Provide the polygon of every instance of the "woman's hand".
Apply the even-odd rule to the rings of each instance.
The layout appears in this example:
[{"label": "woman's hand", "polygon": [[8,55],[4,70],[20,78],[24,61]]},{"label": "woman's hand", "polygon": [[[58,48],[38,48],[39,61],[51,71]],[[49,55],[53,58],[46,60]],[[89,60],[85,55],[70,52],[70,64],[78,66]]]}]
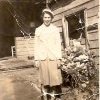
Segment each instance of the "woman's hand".
[{"label": "woman's hand", "polygon": [[58,69],[60,69],[61,65],[61,60],[59,58],[57,61]]},{"label": "woman's hand", "polygon": [[39,69],[40,65],[40,61],[35,61],[35,63],[34,64],[37,69]]}]

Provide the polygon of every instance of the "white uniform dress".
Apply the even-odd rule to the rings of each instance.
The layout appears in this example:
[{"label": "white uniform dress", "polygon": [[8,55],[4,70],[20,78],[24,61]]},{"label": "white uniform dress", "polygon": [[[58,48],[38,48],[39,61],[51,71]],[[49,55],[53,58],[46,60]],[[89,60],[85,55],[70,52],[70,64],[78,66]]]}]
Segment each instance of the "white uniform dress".
[{"label": "white uniform dress", "polygon": [[61,59],[62,59],[61,46],[61,42],[60,35],[59,31],[57,27],[51,24],[51,25],[47,27],[43,23],[40,27],[36,28],[35,35],[35,41],[34,54],[35,60],[39,60],[40,62],[40,72],[41,84],[46,85],[54,86],[56,85],[60,85],[62,82],[61,72],[59,68],[58,70],[58,61],[56,60]]}]

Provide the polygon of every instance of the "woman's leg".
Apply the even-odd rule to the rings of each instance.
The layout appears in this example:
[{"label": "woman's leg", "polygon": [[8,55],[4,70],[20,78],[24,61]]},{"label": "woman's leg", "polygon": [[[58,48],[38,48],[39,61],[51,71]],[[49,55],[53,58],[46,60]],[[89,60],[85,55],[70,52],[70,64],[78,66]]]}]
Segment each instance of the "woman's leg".
[{"label": "woman's leg", "polygon": [[61,100],[61,92],[62,94],[61,86],[59,85],[57,86],[53,86],[52,88],[52,92],[53,94],[57,94],[59,95],[55,95],[55,99],[52,98],[51,100]]},{"label": "woman's leg", "polygon": [[47,100],[47,97],[46,92],[47,94],[47,88],[45,86],[41,85],[41,94],[42,92],[41,100]]},{"label": "woman's leg", "polygon": [[42,98],[42,100],[52,100],[50,98],[52,97],[47,93],[51,93],[51,91],[50,86],[43,86],[42,84],[41,89],[43,95]]}]

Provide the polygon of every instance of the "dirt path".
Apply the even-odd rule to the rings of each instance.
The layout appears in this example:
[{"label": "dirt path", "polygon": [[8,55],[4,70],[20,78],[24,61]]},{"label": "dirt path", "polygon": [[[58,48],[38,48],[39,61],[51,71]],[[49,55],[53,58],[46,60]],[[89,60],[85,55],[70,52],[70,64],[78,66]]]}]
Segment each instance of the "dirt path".
[{"label": "dirt path", "polygon": [[[4,72],[0,71],[0,100],[40,100],[40,95],[41,95],[40,91],[39,76],[38,70],[34,68],[27,68],[25,69],[16,70],[12,71]],[[83,95],[87,95],[87,93],[83,93],[79,94],[77,90],[73,89],[75,90],[72,90],[68,91],[68,93],[65,92],[70,88],[65,88],[63,87],[62,89],[64,93],[67,93],[64,95],[62,95],[62,100],[87,100],[82,98]],[[98,99],[93,99],[96,100],[100,100]]]},{"label": "dirt path", "polygon": [[4,73],[5,72],[0,72],[0,100],[39,100],[40,92],[33,86],[38,83],[38,75],[37,73],[38,71],[32,68],[29,69],[27,69],[15,71],[11,72],[12,71],[8,72]]}]

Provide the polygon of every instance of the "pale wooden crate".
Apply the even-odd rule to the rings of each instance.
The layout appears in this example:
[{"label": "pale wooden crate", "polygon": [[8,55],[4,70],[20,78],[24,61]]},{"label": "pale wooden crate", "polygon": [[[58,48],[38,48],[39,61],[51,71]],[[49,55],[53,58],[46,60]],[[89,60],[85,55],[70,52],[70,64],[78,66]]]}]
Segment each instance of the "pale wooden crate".
[{"label": "pale wooden crate", "polygon": [[16,37],[15,42],[16,51],[16,55],[18,58],[27,59],[28,59],[29,56],[34,56],[34,38],[28,38],[20,37]]}]

